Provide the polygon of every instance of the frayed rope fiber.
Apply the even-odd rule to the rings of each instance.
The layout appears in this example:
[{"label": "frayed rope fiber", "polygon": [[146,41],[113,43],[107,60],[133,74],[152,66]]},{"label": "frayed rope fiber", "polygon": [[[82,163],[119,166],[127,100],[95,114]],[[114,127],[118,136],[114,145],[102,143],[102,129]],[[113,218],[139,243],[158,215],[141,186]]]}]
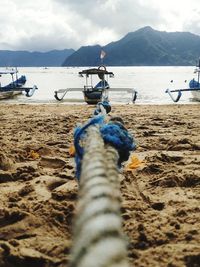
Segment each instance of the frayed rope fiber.
[{"label": "frayed rope fiber", "polygon": [[111,111],[111,106],[108,101],[104,100],[104,101],[98,103],[96,108],[94,112],[94,115],[99,115],[101,112],[101,107],[99,106],[102,106],[105,110],[107,114]]},{"label": "frayed rope fiber", "polygon": [[87,124],[82,127],[76,127],[74,133],[74,144],[76,151],[75,159],[76,165],[76,176],[78,180],[80,179],[82,159],[83,158],[84,150],[82,146],[81,147],[80,142],[84,137],[86,133],[86,129],[90,126],[93,125],[98,124],[100,128],[100,132],[105,143],[110,145],[114,147],[118,152],[119,153],[119,157],[118,166],[121,167],[121,163],[128,160],[130,153],[130,151],[133,151],[136,147],[134,140],[132,136],[123,125],[121,122],[113,120],[108,123],[104,123],[104,116],[102,115],[98,115],[91,119]]}]

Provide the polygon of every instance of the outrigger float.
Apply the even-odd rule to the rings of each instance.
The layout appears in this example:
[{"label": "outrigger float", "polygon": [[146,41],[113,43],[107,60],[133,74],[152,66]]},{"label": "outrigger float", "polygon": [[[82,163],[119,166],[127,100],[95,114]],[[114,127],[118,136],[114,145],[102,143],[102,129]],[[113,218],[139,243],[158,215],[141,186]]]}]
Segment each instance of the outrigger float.
[{"label": "outrigger float", "polygon": [[[83,88],[78,88],[58,89],[60,90],[54,92],[54,96],[58,101],[62,101],[68,92],[81,91],[83,92],[85,102],[89,104],[96,104],[101,101],[104,100],[109,100],[109,95],[108,95],[110,91],[118,91],[127,92],[132,94],[132,102],[135,102],[137,97],[137,92],[135,89],[129,88],[110,88],[108,81],[109,76],[110,77],[114,77],[114,73],[109,71],[107,71],[106,67],[103,65],[101,65],[97,68],[92,68],[81,71],[79,74],[80,77],[84,77],[84,75],[86,79],[86,83]],[[94,87],[93,84],[93,76],[97,75],[100,80]]]},{"label": "outrigger float", "polygon": [[[194,72],[195,73],[197,73],[197,81],[193,78],[189,83],[189,88],[178,89],[172,90],[168,89],[164,92],[167,93],[168,93],[171,98],[174,102],[178,102],[180,99],[182,95],[182,92],[185,92],[190,91],[192,94],[193,100],[200,101],[200,59],[199,62],[196,67],[197,67]],[[173,93],[177,93],[177,94],[175,98]]]},{"label": "outrigger float", "polygon": [[17,68],[16,70],[11,69],[13,70],[10,70],[0,71],[0,76],[1,78],[3,74],[4,75],[10,74],[11,76],[12,81],[8,84],[4,86],[3,87],[0,82],[0,86],[0,99],[5,99],[13,97],[17,95],[22,94],[22,92],[25,92],[25,94],[27,97],[31,97],[34,93],[36,89],[38,89],[36,85],[35,85],[32,87],[26,87],[24,86],[26,82],[26,78],[23,74],[19,79],[17,74],[18,72]]}]

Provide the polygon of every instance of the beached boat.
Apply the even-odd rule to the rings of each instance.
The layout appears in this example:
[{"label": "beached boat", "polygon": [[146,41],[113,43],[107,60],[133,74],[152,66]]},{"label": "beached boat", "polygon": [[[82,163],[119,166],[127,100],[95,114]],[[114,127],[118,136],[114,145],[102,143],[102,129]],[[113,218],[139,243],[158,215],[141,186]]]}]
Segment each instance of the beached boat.
[{"label": "beached boat", "polygon": [[[54,95],[57,100],[60,101],[64,99],[65,95],[69,92],[78,91],[82,91],[83,93],[84,99],[86,103],[91,104],[96,104],[101,101],[104,100],[109,100],[109,92],[112,91],[118,91],[127,92],[132,94],[132,100],[134,103],[137,97],[137,92],[135,89],[131,88],[110,88],[110,86],[108,80],[110,77],[114,77],[114,73],[110,71],[107,71],[106,67],[103,65],[101,65],[97,68],[92,68],[83,70],[79,72],[79,76],[84,77],[85,75],[86,80],[85,85],[81,88],[77,88],[59,89],[57,92],[56,90]],[[98,82],[93,86],[93,76],[95,76],[98,78]]]},{"label": "beached boat", "polygon": [[[174,90],[167,89],[165,92],[168,93],[171,98],[174,102],[178,102],[180,99],[182,95],[182,92],[186,92],[187,91],[191,92],[192,96],[192,100],[196,101],[200,101],[200,58],[199,61],[196,67],[197,67],[194,72],[195,73],[197,73],[197,80],[194,79],[190,80],[189,84],[189,88],[174,89]],[[176,97],[175,95],[175,98],[173,93],[177,93]]]},{"label": "beached boat", "polygon": [[18,73],[17,69],[15,70],[11,69],[13,70],[10,70],[0,71],[0,77],[4,76],[2,75],[6,75],[10,74],[11,76],[11,81],[9,84],[5,85],[2,85],[0,82],[0,99],[4,99],[11,98],[24,92],[27,97],[31,97],[34,93],[37,88],[36,84],[32,87],[25,87],[26,79],[26,78],[23,74],[22,76],[18,78],[17,72]]}]

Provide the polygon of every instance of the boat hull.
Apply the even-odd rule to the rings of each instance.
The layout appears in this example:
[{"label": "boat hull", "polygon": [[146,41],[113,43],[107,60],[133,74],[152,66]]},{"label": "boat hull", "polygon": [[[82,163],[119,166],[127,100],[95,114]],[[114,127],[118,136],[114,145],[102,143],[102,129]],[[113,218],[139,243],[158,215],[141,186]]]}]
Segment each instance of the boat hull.
[{"label": "boat hull", "polygon": [[102,101],[102,97],[103,91],[86,91],[82,92],[84,93],[84,99],[87,104],[91,104],[91,105],[95,104],[94,105],[101,101]]},{"label": "boat hull", "polygon": [[190,87],[193,99],[193,100],[200,101],[200,83],[194,79],[192,79],[189,83],[189,87]]},{"label": "boat hull", "polygon": [[200,91],[194,91],[190,92],[192,93],[192,98],[197,101],[200,101]]},{"label": "boat hull", "polygon": [[10,92],[0,92],[0,100],[5,99],[13,98],[14,97],[23,93],[19,91],[12,91]]}]

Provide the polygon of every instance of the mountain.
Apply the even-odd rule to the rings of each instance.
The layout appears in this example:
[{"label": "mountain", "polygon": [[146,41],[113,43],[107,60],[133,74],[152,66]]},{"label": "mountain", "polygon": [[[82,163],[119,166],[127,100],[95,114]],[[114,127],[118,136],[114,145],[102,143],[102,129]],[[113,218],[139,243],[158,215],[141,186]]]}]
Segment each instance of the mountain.
[{"label": "mountain", "polygon": [[97,46],[84,46],[79,49],[70,56],[68,58],[67,57],[62,65],[63,66],[95,66],[99,65],[100,61],[100,55],[101,49],[102,49],[100,45],[95,45]]},{"label": "mountain", "polygon": [[99,55],[102,48],[106,52],[106,56],[104,59],[104,64],[112,66],[159,66],[163,65],[168,66],[195,65],[200,55],[200,36],[187,32],[168,32],[155,30],[148,26],[129,33],[121,39],[115,42],[110,43],[103,47],[98,46],[100,45],[82,47],[67,58],[62,65],[65,66],[95,66],[100,64],[100,60]]},{"label": "mountain", "polygon": [[18,67],[37,67],[41,66],[45,67],[54,66],[60,66],[63,62],[63,60],[75,52],[74,51],[73,49],[66,49],[64,50],[54,50],[47,52],[34,52],[22,51],[18,51],[0,50],[0,66],[7,67],[11,66],[13,67],[17,66]]}]

